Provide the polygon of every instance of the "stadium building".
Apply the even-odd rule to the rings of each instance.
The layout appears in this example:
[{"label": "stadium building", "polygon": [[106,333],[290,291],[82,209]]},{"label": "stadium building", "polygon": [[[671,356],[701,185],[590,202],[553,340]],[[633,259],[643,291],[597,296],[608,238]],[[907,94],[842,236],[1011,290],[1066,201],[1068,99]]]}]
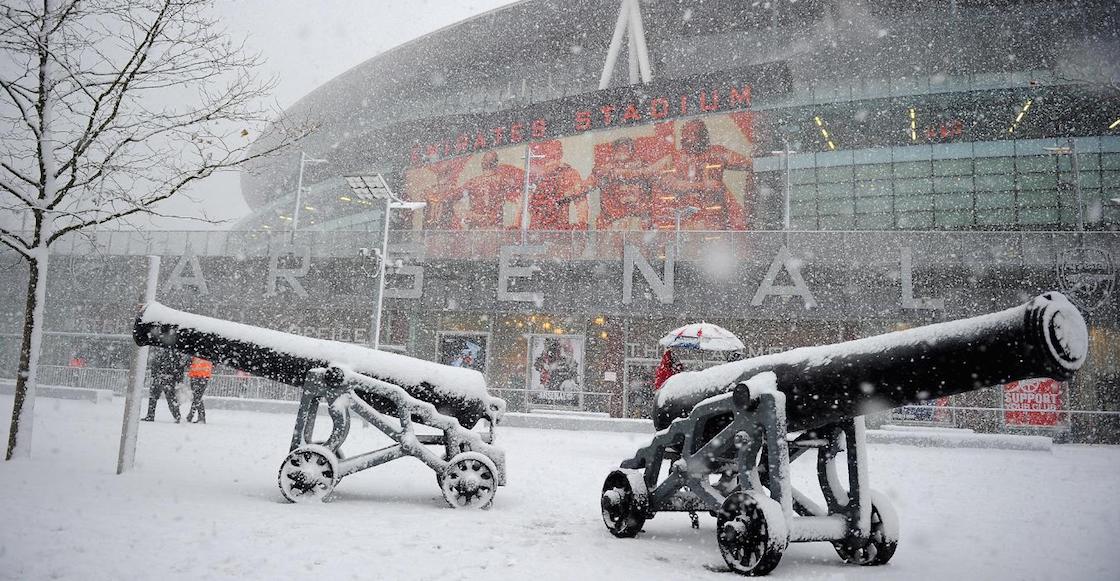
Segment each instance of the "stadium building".
[{"label": "stadium building", "polygon": [[[1091,324],[1090,364],[1074,382],[1000,386],[923,408],[898,411],[895,418],[1010,431],[1054,431],[1081,440],[1115,439],[1120,427],[1114,416],[1049,412],[1120,410],[1120,314],[1113,288],[1120,251],[1120,43],[1114,3],[1011,0],[776,0],[768,2],[605,0],[525,0],[445,28],[372,58],[312,92],[286,112],[290,118],[315,120],[320,129],[296,149],[261,162],[243,175],[242,193],[254,212],[228,233],[112,234],[72,245],[71,270],[90,243],[114,258],[120,281],[140,280],[141,253],[167,255],[161,298],[170,305],[327,339],[370,343],[384,212],[382,202],[353,189],[345,177],[382,175],[397,196],[425,207],[390,211],[389,261],[379,344],[414,356],[479,368],[513,409],[562,409],[640,418],[648,414],[660,336],[689,321],[718,323],[743,338],[748,356],[849,339],[1011,307],[1044,290],[1061,289],[1081,306]],[[91,345],[114,344],[127,354],[127,325],[132,281],[116,291],[93,288],[58,311],[47,353],[58,362]],[[688,360],[688,367],[703,367],[720,361],[711,353]],[[114,354],[98,366],[121,367],[128,357]]]}]

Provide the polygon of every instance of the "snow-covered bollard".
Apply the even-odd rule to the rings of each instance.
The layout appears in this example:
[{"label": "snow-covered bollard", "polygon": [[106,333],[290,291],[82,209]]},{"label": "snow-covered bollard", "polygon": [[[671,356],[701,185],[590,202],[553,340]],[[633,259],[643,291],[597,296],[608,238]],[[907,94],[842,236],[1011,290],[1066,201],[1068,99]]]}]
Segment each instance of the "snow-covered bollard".
[{"label": "snow-covered bollard", "polygon": [[[1060,292],[1042,294],[1026,304],[997,313],[838,344],[806,348],[724,364],[698,372],[679,373],[666,382],[657,397],[654,440],[606,477],[600,500],[603,519],[610,533],[621,538],[637,536],[644,522],[660,512],[708,512],[717,518],[717,541],[728,567],[743,575],[764,575],[776,567],[789,542],[830,541],[844,562],[862,565],[883,565],[893,557],[899,541],[898,519],[887,497],[870,488],[863,415],[871,411],[969,391],[1008,381],[1039,377],[1067,380],[1084,364],[1088,351],[1087,329],[1080,313]],[[816,449],[818,477],[825,504],[821,506],[791,486],[789,463],[811,449]],[[847,479],[841,479],[836,457],[845,451]]]},{"label": "snow-covered bollard", "polygon": [[[506,484],[504,452],[492,445],[495,427],[505,411],[505,401],[488,394],[483,376],[476,371],[444,365],[345,343],[314,339],[178,311],[156,303],[147,304],[136,321],[133,332],[136,343],[173,349],[303,389],[289,452],[280,469],[277,480],[283,496],[290,501],[327,500],[342,477],[406,456],[417,457],[436,472],[439,487],[449,505],[456,508],[490,508],[497,487]],[[342,458],[339,450],[349,433],[351,414],[356,414],[397,442],[394,446]],[[320,402],[326,403],[333,427],[325,440],[315,440],[313,430]],[[418,424],[438,429],[440,434],[417,434],[414,427]]]}]

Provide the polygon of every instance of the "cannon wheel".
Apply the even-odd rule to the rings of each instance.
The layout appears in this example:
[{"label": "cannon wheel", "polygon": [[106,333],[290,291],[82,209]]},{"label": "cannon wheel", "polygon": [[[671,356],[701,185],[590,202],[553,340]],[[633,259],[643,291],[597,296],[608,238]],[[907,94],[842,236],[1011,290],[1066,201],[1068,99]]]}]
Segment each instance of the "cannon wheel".
[{"label": "cannon wheel", "polygon": [[776,567],[788,542],[788,536],[785,532],[785,523],[780,508],[768,511],[764,503],[777,504],[763,495],[752,492],[740,491],[727,496],[717,515],[717,541],[725,561],[732,570],[742,575],[755,576],[766,575]]},{"label": "cannon wheel", "polygon": [[478,452],[463,452],[452,457],[445,469],[436,476],[446,502],[453,508],[474,508],[489,509],[493,502],[497,486],[497,468],[491,459]]},{"label": "cannon wheel", "polygon": [[869,541],[860,541],[856,543],[848,541],[834,541],[833,546],[840,557],[844,562],[863,566],[874,566],[886,564],[893,556],[897,548],[898,538],[898,524],[888,500],[880,494],[873,492],[872,497],[871,524],[870,537]]},{"label": "cannon wheel", "polygon": [[291,502],[325,501],[330,495],[338,481],[337,457],[325,446],[311,444],[298,447],[289,454],[282,464],[278,476],[278,484],[284,498]]},{"label": "cannon wheel", "polygon": [[630,538],[636,536],[644,524],[649,501],[647,488],[641,470],[615,470],[609,474],[604,483],[601,498],[601,505],[603,521],[612,535],[621,538]]}]

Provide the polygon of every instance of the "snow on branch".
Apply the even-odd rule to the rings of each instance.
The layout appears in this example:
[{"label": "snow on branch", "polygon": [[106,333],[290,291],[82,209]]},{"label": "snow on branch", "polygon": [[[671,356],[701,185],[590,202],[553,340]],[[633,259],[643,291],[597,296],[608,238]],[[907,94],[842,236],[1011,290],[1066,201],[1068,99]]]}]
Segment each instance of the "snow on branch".
[{"label": "snow on branch", "polygon": [[13,65],[0,72],[0,208],[36,215],[34,240],[24,240],[12,232],[0,233],[0,242],[13,248],[52,243],[68,233],[138,214],[159,215],[157,205],[205,177],[286,148],[313,130],[305,120],[279,119],[277,111],[264,105],[275,80],[260,77],[256,71],[263,59],[245,50],[244,43],[233,41],[213,15],[215,0],[18,0],[0,9],[0,58]]}]

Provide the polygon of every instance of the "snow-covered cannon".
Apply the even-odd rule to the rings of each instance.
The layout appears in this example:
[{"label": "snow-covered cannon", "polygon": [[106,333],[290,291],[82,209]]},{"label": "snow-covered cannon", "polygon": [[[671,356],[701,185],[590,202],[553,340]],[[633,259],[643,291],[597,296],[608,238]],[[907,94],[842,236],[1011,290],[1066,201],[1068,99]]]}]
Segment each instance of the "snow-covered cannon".
[{"label": "snow-covered cannon", "polygon": [[[681,373],[667,380],[657,396],[654,439],[607,477],[600,496],[603,519],[612,535],[633,538],[657,512],[674,511],[694,513],[705,510],[717,518],[717,541],[726,562],[735,572],[763,576],[776,566],[789,542],[831,541],[843,561],[864,565],[884,565],[894,554],[898,540],[898,521],[886,497],[869,489],[863,414],[1027,378],[1069,379],[1086,361],[1089,335],[1080,312],[1060,293],[1050,292],[1005,311],[831,345],[811,347],[723,364],[703,371]],[[816,449],[818,478],[825,502],[823,507],[790,486],[789,463],[810,449]],[[836,457],[846,449],[847,483],[838,476]]]},{"label": "snow-covered cannon", "polygon": [[[497,487],[506,483],[504,453],[492,445],[495,427],[505,410],[505,401],[488,395],[484,377],[478,372],[340,342],[315,339],[179,311],[154,302],[145,305],[134,325],[133,334],[136,344],[169,348],[303,389],[288,457],[283,461],[278,478],[282,495],[290,501],[326,500],[342,477],[400,458],[413,455],[434,470],[445,499],[453,507],[490,507]],[[344,457],[339,449],[349,434],[351,413],[358,415],[398,443],[381,449]],[[329,436],[320,442],[313,439],[314,425],[320,402],[325,402],[333,425]],[[417,433],[415,423],[435,428],[443,433]],[[443,447],[442,455],[429,446]]]}]

